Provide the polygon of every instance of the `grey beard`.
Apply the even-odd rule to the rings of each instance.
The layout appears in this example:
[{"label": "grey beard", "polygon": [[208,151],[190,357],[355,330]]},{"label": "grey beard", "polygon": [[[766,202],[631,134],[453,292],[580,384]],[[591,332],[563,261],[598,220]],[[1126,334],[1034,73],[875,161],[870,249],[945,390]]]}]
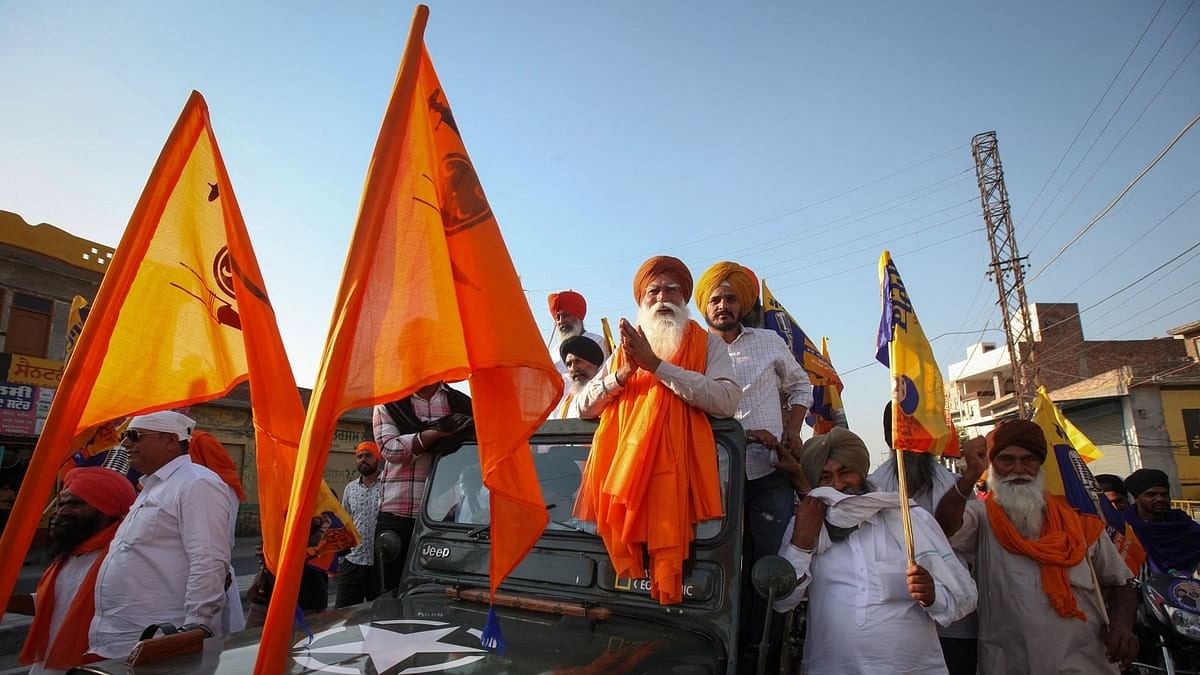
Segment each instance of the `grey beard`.
[{"label": "grey beard", "polygon": [[571,337],[582,335],[584,331],[582,323],[578,324],[558,326],[557,331],[559,335],[560,341],[565,340]]},{"label": "grey beard", "polygon": [[1032,540],[1039,540],[1044,520],[1045,499],[1044,472],[1040,470],[1034,481],[1022,484],[1005,482],[995,477],[993,472],[989,472],[988,483],[990,495],[1004,511],[1012,524],[1025,539]]},{"label": "grey beard", "polygon": [[[849,528],[835,527],[827,521],[824,524],[831,541],[834,543],[839,543],[846,540],[852,533],[858,529],[857,525]],[[852,495],[861,495],[875,491],[875,487],[868,481],[864,480],[863,485],[859,488],[846,488],[841,491],[845,494]]]}]

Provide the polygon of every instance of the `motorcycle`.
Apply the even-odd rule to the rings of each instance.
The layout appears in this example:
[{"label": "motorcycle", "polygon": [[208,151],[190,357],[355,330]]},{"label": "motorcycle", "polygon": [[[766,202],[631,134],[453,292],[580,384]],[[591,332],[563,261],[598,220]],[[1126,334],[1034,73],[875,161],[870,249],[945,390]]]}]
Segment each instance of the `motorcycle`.
[{"label": "motorcycle", "polygon": [[1135,673],[1165,673],[1169,675],[1200,675],[1200,578],[1195,570],[1190,576],[1150,573],[1144,570],[1134,583],[1140,598],[1137,614],[1138,636],[1142,646],[1138,660],[1132,665]]}]

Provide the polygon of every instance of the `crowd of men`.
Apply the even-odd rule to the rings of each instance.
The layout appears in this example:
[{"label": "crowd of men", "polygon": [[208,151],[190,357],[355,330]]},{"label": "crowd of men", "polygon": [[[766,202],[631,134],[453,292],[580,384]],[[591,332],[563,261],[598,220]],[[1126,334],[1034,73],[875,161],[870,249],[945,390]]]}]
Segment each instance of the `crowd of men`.
[{"label": "crowd of men", "polygon": [[[807,602],[806,673],[967,673],[1116,672],[1135,657],[1133,575],[1103,530],[1044,489],[1045,440],[1039,427],[1030,421],[1007,421],[964,447],[965,473],[956,476],[927,454],[898,453],[870,474],[870,453],[861,438],[842,427],[804,441],[800,435],[813,394],[809,378],[781,337],[747,320],[758,302],[759,281],[749,269],[732,262],[717,263],[695,280],[679,259],[656,255],[638,269],[633,284],[637,320],[620,320],[615,344],[585,329],[586,300],[574,290],[550,295],[549,306],[558,339],[551,354],[564,379],[564,391],[550,418],[600,418],[581,492],[581,502],[604,500],[588,477],[606,469],[621,446],[651,458],[645,469],[660,477],[688,464],[695,476],[680,476],[696,520],[722,515],[708,416],[739,419],[746,435],[742,633],[745,646],[758,644],[766,611],[787,611]],[[63,672],[74,665],[125,654],[157,625],[224,636],[245,625],[229,559],[241,486],[221,458],[188,417],[172,411],[133,417],[121,442],[139,489],[122,472],[100,467],[77,467],[66,474],[49,534],[52,560],[34,596],[14,596],[8,609],[35,614],[21,659],[37,673]],[[342,558],[336,579],[338,607],[360,604],[398,586],[434,457],[457,447],[473,430],[471,398],[440,381],[373,409],[373,440],[360,443],[354,456],[359,476],[347,485],[341,499],[362,537]],[[1124,479],[1101,475],[1101,486],[1141,540],[1154,571],[1188,574],[1200,561],[1200,524],[1170,508],[1167,476],[1145,468]],[[797,590],[771,607],[749,588],[749,571],[756,559],[779,553],[794,566]],[[679,557],[650,551],[656,598],[673,603],[670,574],[679,575]],[[912,501],[910,562],[897,488],[901,461]],[[462,505],[464,522],[486,522],[486,487]],[[595,529],[612,551],[621,534],[602,521]],[[885,441],[891,447],[891,405],[884,410]],[[692,319],[692,300],[704,324]],[[986,493],[976,493],[986,471]]]}]

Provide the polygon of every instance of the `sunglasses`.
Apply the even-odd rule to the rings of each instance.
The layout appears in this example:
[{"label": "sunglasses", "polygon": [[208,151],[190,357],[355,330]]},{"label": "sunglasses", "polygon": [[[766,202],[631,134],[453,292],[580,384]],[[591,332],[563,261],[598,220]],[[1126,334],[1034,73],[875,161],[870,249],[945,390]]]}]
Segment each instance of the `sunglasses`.
[{"label": "sunglasses", "polygon": [[120,434],[119,439],[123,441],[127,440],[132,443],[137,443],[148,434],[159,434],[168,433],[170,432],[150,431],[140,431],[136,429],[128,429]]}]

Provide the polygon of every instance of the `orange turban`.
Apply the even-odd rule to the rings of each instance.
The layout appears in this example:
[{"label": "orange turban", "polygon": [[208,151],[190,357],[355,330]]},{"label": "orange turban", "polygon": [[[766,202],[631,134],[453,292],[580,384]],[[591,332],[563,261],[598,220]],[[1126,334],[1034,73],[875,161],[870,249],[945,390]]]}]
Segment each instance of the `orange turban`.
[{"label": "orange turban", "polygon": [[238,475],[238,468],[223,445],[213,436],[209,433],[201,431],[193,431],[188,449],[188,453],[193,462],[206,467],[218,475],[236,494],[239,502],[244,502],[246,498],[245,491]]},{"label": "orange turban", "polygon": [[136,494],[132,484],[125,475],[116,471],[100,467],[76,467],[67,472],[62,487],[105,515],[116,518],[124,516],[136,498]]},{"label": "orange turban", "polygon": [[376,456],[376,458],[381,458],[381,452],[377,444],[372,441],[363,441],[356,446],[355,455],[357,455],[362,452],[366,451]]},{"label": "orange turban", "polygon": [[701,313],[705,313],[705,306],[714,291],[721,285],[728,284],[737,296],[743,315],[751,310],[759,295],[759,282],[751,270],[731,261],[723,261],[713,265],[701,276],[696,285],[696,304]]},{"label": "orange turban", "polygon": [[668,274],[680,284],[686,302],[691,299],[693,280],[691,273],[682,261],[674,257],[668,256],[655,256],[644,262],[635,274],[633,285],[633,293],[635,301],[640,305],[645,288],[653,279],[662,274]]},{"label": "orange turban", "polygon": [[581,320],[585,318],[587,307],[586,301],[582,295],[572,290],[568,290],[557,293],[551,293],[548,297],[549,310],[552,317],[556,317],[560,311],[576,316]]}]

